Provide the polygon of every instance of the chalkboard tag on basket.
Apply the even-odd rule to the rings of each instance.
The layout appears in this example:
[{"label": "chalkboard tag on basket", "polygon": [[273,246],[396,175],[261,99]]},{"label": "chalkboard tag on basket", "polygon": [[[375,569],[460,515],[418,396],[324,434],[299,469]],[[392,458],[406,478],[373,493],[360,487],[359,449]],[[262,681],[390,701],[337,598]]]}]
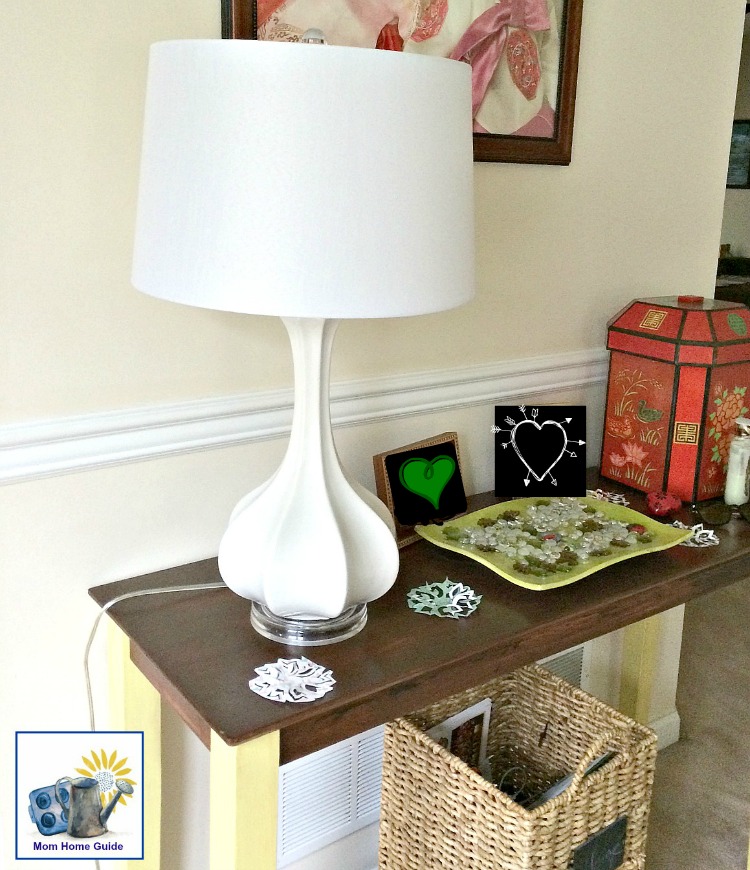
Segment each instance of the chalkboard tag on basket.
[{"label": "chalkboard tag on basket", "polygon": [[571,870],[614,870],[622,866],[625,855],[625,847],[627,824],[627,817],[623,816],[597,833],[575,850]]}]

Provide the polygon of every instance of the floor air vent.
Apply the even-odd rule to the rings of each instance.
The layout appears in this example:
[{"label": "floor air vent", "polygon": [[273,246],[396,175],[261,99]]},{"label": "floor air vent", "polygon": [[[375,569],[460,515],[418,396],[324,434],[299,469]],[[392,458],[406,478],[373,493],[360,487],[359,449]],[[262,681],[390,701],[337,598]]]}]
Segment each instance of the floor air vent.
[{"label": "floor air vent", "polygon": [[277,866],[281,868],[365,826],[377,821],[379,816],[383,738],[383,727],[378,727],[282,766],[279,773],[279,820]]},{"label": "floor air vent", "polygon": [[[282,868],[378,820],[380,804],[381,770],[383,747],[383,728],[379,727],[282,766],[279,775],[279,820],[277,866]],[[582,685],[584,666],[584,646],[579,646],[539,663],[576,686]]]},{"label": "floor air vent", "polygon": [[582,687],[584,664],[584,655],[585,647],[581,645],[545,660],[542,660],[538,663],[551,672],[564,679],[575,686]]}]

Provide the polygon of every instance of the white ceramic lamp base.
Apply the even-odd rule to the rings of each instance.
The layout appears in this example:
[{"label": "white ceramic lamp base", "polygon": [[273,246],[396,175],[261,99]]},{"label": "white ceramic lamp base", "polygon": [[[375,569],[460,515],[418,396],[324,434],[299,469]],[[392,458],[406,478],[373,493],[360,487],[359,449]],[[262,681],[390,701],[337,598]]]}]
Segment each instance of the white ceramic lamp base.
[{"label": "white ceramic lamp base", "polygon": [[278,470],[268,481],[247,495],[235,508],[219,548],[219,570],[225,582],[236,594],[253,601],[252,624],[262,635],[281,642],[303,646],[331,643],[353,636],[366,624],[366,603],[382,596],[395,583],[399,560],[392,517],[382,501],[348,476],[339,463],[331,430],[329,404],[329,377],[331,348],[338,321],[308,318],[283,318],[291,340],[295,377],[295,398],[293,424],[288,449]]}]

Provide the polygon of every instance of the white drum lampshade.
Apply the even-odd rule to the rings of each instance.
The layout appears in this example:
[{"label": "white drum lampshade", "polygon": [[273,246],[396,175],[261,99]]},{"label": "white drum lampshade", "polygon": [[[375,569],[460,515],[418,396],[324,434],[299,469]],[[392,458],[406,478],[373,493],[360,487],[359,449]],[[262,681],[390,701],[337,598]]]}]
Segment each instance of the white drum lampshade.
[{"label": "white drum lampshade", "polygon": [[160,42],[151,48],[132,283],[141,291],[163,299],[212,309],[282,317],[290,333],[295,369],[295,411],[288,451],[276,474],[237,505],[219,549],[219,568],[228,587],[253,602],[252,624],[267,637],[303,645],[332,642],[352,635],[366,623],[366,603],[384,594],[395,581],[399,558],[386,506],[341,470],[331,433],[328,399],[330,351],[338,319],[421,315],[461,305],[473,295],[474,238],[470,68],[447,59],[360,48],[236,40]]}]

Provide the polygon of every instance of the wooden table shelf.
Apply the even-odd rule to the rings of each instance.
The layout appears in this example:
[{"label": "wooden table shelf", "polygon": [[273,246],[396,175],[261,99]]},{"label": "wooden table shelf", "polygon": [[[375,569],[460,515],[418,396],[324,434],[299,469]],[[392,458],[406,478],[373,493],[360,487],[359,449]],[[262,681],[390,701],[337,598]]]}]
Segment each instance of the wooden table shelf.
[{"label": "wooden table shelf", "polygon": [[[211,751],[213,778],[218,739],[222,742],[223,776],[235,777],[249,748],[265,739],[271,756],[255,779],[271,784],[279,763],[287,762],[424,706],[470,686],[617,629],[636,624],[667,609],[750,576],[750,524],[735,519],[720,530],[721,546],[702,549],[680,547],[629,559],[559,589],[537,592],[514,586],[472,560],[422,541],[403,549],[398,579],[390,593],[368,606],[368,624],[358,636],[338,644],[313,648],[286,647],[260,637],[250,626],[249,603],[226,589],[137,597],[114,605],[109,616],[128,640],[131,662],[157,692],[149,703],[168,702]],[[257,665],[302,654],[333,671],[337,686],[321,700],[308,704],[279,704],[257,697],[247,687]],[[483,596],[479,609],[467,620],[432,619],[406,608],[406,591],[428,582],[447,578],[466,583]],[[93,588],[89,593],[100,605],[127,591],[196,584],[220,580],[215,559]],[[213,838],[240,837],[212,830],[212,870],[265,870],[275,866],[275,840],[251,857],[235,842],[232,855],[214,850]],[[637,635],[631,656],[647,656],[647,638]],[[491,494],[471,498],[470,511],[496,501]],[[629,489],[631,508],[643,508],[641,496]],[[595,484],[616,492],[613,482],[596,480]],[[275,825],[275,816],[265,814],[266,826]],[[248,811],[243,797],[236,813]]]}]

